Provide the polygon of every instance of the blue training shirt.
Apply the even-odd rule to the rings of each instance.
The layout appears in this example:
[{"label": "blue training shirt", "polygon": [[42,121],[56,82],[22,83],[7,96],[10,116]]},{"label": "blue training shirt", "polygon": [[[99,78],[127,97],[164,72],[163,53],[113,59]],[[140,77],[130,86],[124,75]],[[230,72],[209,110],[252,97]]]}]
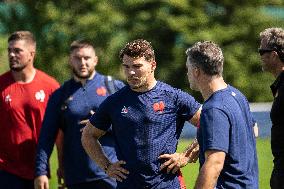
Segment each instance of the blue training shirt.
[{"label": "blue training shirt", "polygon": [[200,157],[199,159],[201,167],[205,161],[205,151],[210,150],[217,150],[225,152],[226,154],[223,170],[222,170],[218,179],[216,188],[221,189],[221,188],[232,189],[240,189],[244,188],[249,189],[258,189],[258,166],[255,139],[253,129],[254,120],[250,111],[248,102],[244,95],[238,90],[230,86],[226,88],[218,91],[212,94],[209,99],[207,99],[203,105],[200,122],[200,127],[198,133],[198,141],[200,145]]},{"label": "blue training shirt", "polygon": [[118,182],[118,188],[133,188],[137,189],[152,188],[174,189],[181,188],[176,174],[167,174],[166,171],[160,171],[159,168],[162,162],[157,158],[161,155],[166,153],[170,154],[175,153],[177,147],[178,139],[181,133],[185,121],[190,120],[200,107],[200,105],[193,97],[188,94],[159,81],[158,81],[155,87],[149,91],[145,92],[135,92],[128,86],[126,86],[116,93],[105,100],[101,105],[98,111],[90,119],[91,124],[98,128],[107,131],[111,123],[117,148],[116,150],[118,159],[127,161],[125,167],[130,173],[122,183]]},{"label": "blue training shirt", "polygon": [[[63,151],[64,155],[63,162],[64,166],[65,182],[68,185],[82,183],[102,179],[110,179],[89,157],[84,150],[81,143],[81,130],[85,125],[79,123],[80,121],[91,118],[90,110],[96,112],[99,106],[109,95],[105,85],[105,77],[97,72],[92,80],[87,80],[85,86],[73,79],[67,81],[57,90],[52,95],[48,103],[40,134],[36,158],[36,176],[46,175],[48,171],[48,160],[51,154],[59,127],[64,131],[64,147]],[[112,132],[108,132],[105,136],[101,137],[100,141],[104,150],[111,161],[115,162],[117,160],[114,147],[115,145]],[[115,84],[118,88],[122,88],[124,85],[121,81],[115,80]]]}]

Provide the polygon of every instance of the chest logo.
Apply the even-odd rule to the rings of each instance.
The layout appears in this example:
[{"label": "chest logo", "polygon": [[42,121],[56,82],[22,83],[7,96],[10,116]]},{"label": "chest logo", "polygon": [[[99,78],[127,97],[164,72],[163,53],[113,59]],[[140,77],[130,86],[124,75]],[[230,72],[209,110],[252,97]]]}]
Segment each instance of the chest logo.
[{"label": "chest logo", "polygon": [[100,96],[106,96],[106,92],[107,92],[105,87],[102,86],[96,89],[96,91],[97,95]]},{"label": "chest logo", "polygon": [[127,114],[128,112],[128,108],[124,106],[121,111],[121,114]]},{"label": "chest logo", "polygon": [[5,102],[8,103],[10,103],[12,100],[10,94],[8,94],[5,98]]},{"label": "chest logo", "polygon": [[165,107],[165,103],[162,101],[158,102],[157,102],[153,104],[153,110],[156,112],[162,113],[164,111]]},{"label": "chest logo", "polygon": [[45,94],[43,90],[41,90],[37,92],[36,91],[35,96],[36,100],[41,101],[39,102],[44,102],[45,96]]},{"label": "chest logo", "polygon": [[235,97],[237,95],[235,94],[237,93],[233,92],[230,94]]}]

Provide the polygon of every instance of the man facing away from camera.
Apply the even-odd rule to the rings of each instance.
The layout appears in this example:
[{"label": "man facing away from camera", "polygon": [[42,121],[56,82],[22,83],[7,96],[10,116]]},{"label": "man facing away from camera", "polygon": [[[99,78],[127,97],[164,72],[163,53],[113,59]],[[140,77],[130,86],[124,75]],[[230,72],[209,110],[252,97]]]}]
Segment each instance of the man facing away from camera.
[{"label": "man facing away from camera", "polygon": [[224,59],[221,49],[213,42],[206,41],[196,43],[186,51],[187,57],[186,65],[188,70],[188,79],[190,84],[190,88],[194,90],[200,91],[204,99],[200,120],[200,127],[198,131],[198,140],[200,147],[200,153],[199,160],[201,165],[199,174],[196,182],[195,189],[231,188],[238,189],[236,188],[258,189],[258,168],[255,138],[253,130],[254,123],[247,99],[239,90],[229,85],[224,81],[222,76]]},{"label": "man facing away from camera", "polygon": [[[96,113],[90,119],[90,121],[84,129],[82,137],[82,143],[86,151],[107,174],[117,180],[119,189],[127,189],[131,188],[140,189],[149,188],[162,189],[178,189],[182,187],[178,178],[178,170],[185,161],[175,161],[178,157],[175,152],[177,147],[178,140],[185,121],[189,121],[196,126],[199,119],[200,111],[200,104],[194,100],[192,96],[155,79],[154,72],[156,68],[155,54],[152,46],[148,41],[141,39],[137,39],[126,44],[120,53],[123,69],[126,76],[128,85],[123,88],[113,95],[107,98],[101,105]],[[111,123],[117,147],[118,162],[113,163],[107,158],[104,151],[101,147],[98,139],[104,135],[109,128]]]}]

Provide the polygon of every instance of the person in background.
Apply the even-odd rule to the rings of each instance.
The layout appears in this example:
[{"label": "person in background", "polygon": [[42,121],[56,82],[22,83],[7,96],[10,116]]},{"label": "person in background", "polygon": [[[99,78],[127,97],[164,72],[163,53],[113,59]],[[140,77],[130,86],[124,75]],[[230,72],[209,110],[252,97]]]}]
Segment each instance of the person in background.
[{"label": "person in background", "polygon": [[[49,189],[48,176],[48,164],[58,132],[60,133],[57,139],[59,159],[58,181],[62,181],[63,187],[66,185],[68,189],[89,189],[94,188],[113,189],[117,186],[114,179],[109,178],[107,174],[93,161],[89,157],[85,152],[81,144],[81,131],[89,117],[96,112],[100,104],[110,95],[125,85],[119,80],[114,80],[109,76],[103,75],[97,72],[95,68],[98,62],[98,58],[94,46],[91,42],[84,40],[77,40],[72,43],[70,47],[70,56],[69,63],[73,73],[72,78],[67,81],[57,90],[53,94],[48,103],[39,139],[39,144],[37,149],[36,162],[36,170],[35,189]],[[110,129],[105,136],[100,139],[101,144],[108,158],[113,162],[117,161],[115,150],[114,138]]]},{"label": "person in background", "polygon": [[[126,44],[120,53],[123,69],[126,76],[128,85],[123,88],[105,100],[94,115],[90,119],[83,131],[82,138],[82,143],[86,151],[95,162],[111,177],[115,178],[118,182],[118,188],[121,189],[133,188],[138,189],[150,188],[161,189],[178,189],[186,187],[180,184],[178,177],[178,172],[180,165],[173,164],[178,157],[175,153],[178,141],[180,135],[185,121],[190,121],[192,124],[197,125],[200,113],[200,104],[193,97],[186,93],[174,88],[169,85],[155,79],[154,72],[156,68],[155,54],[152,46],[148,41],[141,39],[137,39]],[[114,134],[117,147],[118,162],[113,162],[105,155],[106,151],[101,146],[99,139],[105,135],[110,127],[111,124]]]},{"label": "person in background", "polygon": [[200,164],[200,171],[196,182],[195,189],[243,188],[250,189],[258,189],[258,167],[256,147],[256,143],[253,129],[254,121],[246,97],[237,89],[229,85],[222,78],[224,58],[221,50],[215,42],[206,41],[196,43],[186,51],[187,57],[186,65],[188,70],[188,79],[190,84],[190,88],[197,91],[200,91],[204,99],[200,120],[200,126],[198,132],[198,142],[200,146],[199,160]]},{"label": "person in background", "polygon": [[271,110],[270,117],[272,122],[271,135],[271,145],[272,153],[274,157],[273,161],[274,165],[270,181],[270,185],[272,189],[284,189],[284,139],[283,141],[284,134],[284,103],[284,32],[283,28],[268,28],[260,33],[260,46],[258,50],[261,58],[263,71],[271,73],[276,79],[272,85],[270,86],[274,99]]},{"label": "person in background", "polygon": [[59,86],[57,81],[43,72],[34,67],[34,63],[36,52],[36,42],[32,33],[28,31],[16,31],[9,36],[8,41],[8,57],[10,70],[0,76],[0,126],[0,188],[19,189],[33,189],[34,171],[34,167],[36,148],[44,114],[47,103],[50,96]]}]

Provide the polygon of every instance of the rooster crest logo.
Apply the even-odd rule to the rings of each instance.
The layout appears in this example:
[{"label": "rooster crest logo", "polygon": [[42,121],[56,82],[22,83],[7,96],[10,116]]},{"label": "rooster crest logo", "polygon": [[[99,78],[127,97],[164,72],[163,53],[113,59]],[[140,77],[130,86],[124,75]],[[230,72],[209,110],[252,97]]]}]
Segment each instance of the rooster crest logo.
[{"label": "rooster crest logo", "polygon": [[158,102],[157,102],[153,104],[153,110],[156,112],[162,113],[164,111],[165,107],[165,103],[162,101]]},{"label": "rooster crest logo", "polygon": [[37,92],[36,91],[35,96],[36,100],[41,101],[39,102],[44,102],[45,96],[45,94],[43,90],[41,90]]}]

